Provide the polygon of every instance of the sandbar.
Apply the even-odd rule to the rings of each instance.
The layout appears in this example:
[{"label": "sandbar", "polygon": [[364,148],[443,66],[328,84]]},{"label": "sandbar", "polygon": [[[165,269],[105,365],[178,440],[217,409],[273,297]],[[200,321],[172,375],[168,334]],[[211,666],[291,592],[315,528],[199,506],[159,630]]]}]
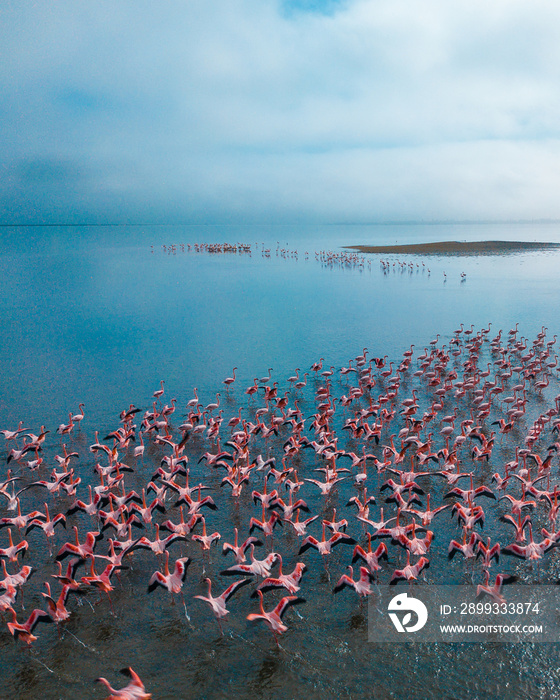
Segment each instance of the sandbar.
[{"label": "sandbar", "polygon": [[546,242],[500,241],[478,241],[474,242],[458,241],[442,241],[429,243],[381,246],[357,245],[344,247],[364,253],[391,254],[443,255],[489,255],[515,253],[556,248],[560,247],[560,243]]}]

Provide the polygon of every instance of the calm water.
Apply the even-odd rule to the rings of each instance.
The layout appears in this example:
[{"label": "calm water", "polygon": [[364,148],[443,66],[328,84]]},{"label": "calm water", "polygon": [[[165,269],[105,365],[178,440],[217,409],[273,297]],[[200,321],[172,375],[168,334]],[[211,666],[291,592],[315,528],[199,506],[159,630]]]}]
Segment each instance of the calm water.
[{"label": "calm water", "polygon": [[[518,322],[524,334],[533,337],[544,324],[553,334],[560,288],[557,251],[498,257],[425,258],[430,274],[423,269],[383,276],[376,257],[365,269],[326,268],[314,260],[315,250],[340,250],[340,245],[441,240],[529,240],[560,241],[560,225],[543,225],[343,227],[152,227],[29,228],[3,229],[0,262],[0,295],[5,319],[0,358],[2,364],[0,421],[22,420],[35,424],[50,420],[60,424],[81,400],[94,420],[114,415],[115,407],[132,401],[145,404],[162,378],[180,403],[197,386],[203,400],[212,398],[222,380],[237,365],[240,383],[246,384],[272,367],[277,380],[290,376],[295,367],[307,368],[322,355],[327,363],[340,367],[367,345],[373,355],[400,355],[412,342],[420,348],[439,333],[445,338],[462,323],[480,328],[489,324],[508,329]],[[226,255],[164,254],[161,246],[202,241],[263,243],[271,249],[271,258]],[[298,251],[298,259],[276,257],[277,240],[285,248]]]},{"label": "calm water", "polygon": [[[536,240],[560,242],[559,225],[493,225],[489,226],[163,227],[3,228],[0,252],[0,295],[5,318],[1,348],[0,428],[14,429],[20,419],[36,434],[41,423],[51,430],[44,453],[49,466],[39,476],[46,479],[62,444],[54,430],[85,402],[86,418],[67,444],[81,455],[75,465],[86,498],[96,459],[87,451],[96,430],[108,431],[118,427],[118,413],[132,403],[146,410],[161,379],[165,379],[165,401],[177,398],[177,427],[195,387],[204,406],[221,391],[225,419],[248,406],[242,390],[271,370],[282,394],[296,366],[304,372],[321,357],[337,370],[367,347],[371,355],[399,361],[412,343],[419,354],[439,333],[441,347],[459,326],[508,331],[518,323],[520,334],[532,340],[545,325],[548,339],[560,331],[557,309],[560,298],[559,252],[455,258],[409,256],[412,267],[393,266],[384,274],[375,255],[359,266],[325,265],[314,252],[359,243],[398,243],[446,240]],[[325,567],[314,550],[300,557],[309,567],[301,590],[308,602],[285,616],[289,629],[278,648],[268,630],[247,624],[246,615],[257,607],[244,591],[232,598],[223,638],[205,607],[191,596],[204,592],[203,571],[214,579],[227,564],[216,549],[203,559],[191,542],[173,548],[172,559],[187,553],[194,559],[184,587],[189,619],[179,601],[173,607],[165,590],[145,595],[145,586],[158,561],[140,551],[112,595],[115,614],[93,594],[79,604],[71,599],[72,615],[59,638],[55,629],[39,624],[31,652],[20,650],[3,624],[0,634],[2,697],[104,697],[92,681],[101,674],[119,686],[118,669],[129,664],[139,672],[155,698],[192,697],[362,697],[391,698],[556,697],[559,687],[555,645],[403,645],[389,649],[367,644],[367,606],[348,590],[335,598],[330,592],[351,556],[340,546]],[[250,499],[250,490],[262,484],[253,481],[236,504],[219,486],[223,473],[195,466],[202,452],[216,449],[200,438],[188,447],[192,469],[209,484],[220,509],[207,520],[231,542],[233,526],[246,527],[249,515],[261,515]],[[40,594],[54,567],[40,530],[28,535],[37,573],[25,589],[26,613],[45,604]],[[328,504],[308,485],[304,495],[312,512],[351,514],[344,506],[353,488],[348,481]],[[152,445],[126,484],[141,490],[167,452]],[[252,243],[252,255],[195,253],[187,244],[224,241]],[[288,572],[297,560],[298,539],[285,528],[274,544],[285,553]],[[285,434],[274,440],[257,442],[255,453],[271,451],[281,458]],[[311,381],[299,404],[306,417],[315,410]],[[46,492],[37,488],[26,492],[27,506],[42,507]],[[225,398],[222,380],[238,367],[235,389]],[[429,580],[441,581],[450,574],[443,564],[431,566]],[[546,401],[534,396],[534,412],[539,413],[559,390],[551,385]],[[463,582],[466,566],[454,559],[453,582]],[[511,444],[504,443],[495,454],[496,461],[509,459]],[[86,515],[68,521],[84,530],[92,525]],[[439,541],[434,549],[444,561],[447,542]],[[304,455],[301,466],[313,470],[312,454]],[[334,393],[339,397],[347,386],[337,378]],[[555,577],[557,567],[555,554],[546,576]],[[65,531],[58,531],[54,550],[64,541]],[[400,394],[407,396],[414,385],[412,379]],[[70,504],[53,499],[53,510]],[[0,531],[0,547],[6,546],[5,530]],[[482,691],[480,678],[487,678],[488,688]],[[8,515],[3,498],[0,517]],[[495,533],[497,517],[488,526]]]}]

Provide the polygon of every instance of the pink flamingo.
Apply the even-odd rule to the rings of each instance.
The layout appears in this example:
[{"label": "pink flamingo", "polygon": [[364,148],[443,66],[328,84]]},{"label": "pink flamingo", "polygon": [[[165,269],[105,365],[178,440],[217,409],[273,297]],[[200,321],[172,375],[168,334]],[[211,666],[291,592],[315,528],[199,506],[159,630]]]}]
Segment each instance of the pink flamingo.
[{"label": "pink flamingo", "polygon": [[234,367],[233,370],[232,375],[231,377],[227,377],[223,382],[226,386],[226,390],[229,390],[229,386],[235,382],[236,376],[235,378],[235,373],[238,367]]},{"label": "pink flamingo", "polygon": [[229,598],[241,587],[250,583],[250,579],[244,579],[236,581],[228,587],[218,596],[214,597],[211,593],[211,589],[212,583],[210,578],[205,578],[205,580],[208,585],[208,596],[196,595],[194,597],[208,603],[212,609],[216,617],[220,630],[223,636],[223,630],[221,624],[221,619],[229,614],[229,612],[226,607],[226,604]]},{"label": "pink flamingo", "polygon": [[305,602],[305,599],[294,596],[289,596],[283,597],[274,609],[269,614],[264,610],[263,603],[263,594],[259,589],[258,593],[260,600],[260,613],[253,613],[248,615],[247,618],[250,621],[263,620],[271,630],[275,638],[277,645],[279,645],[277,635],[285,632],[289,629],[282,621],[282,617],[289,606]]},{"label": "pink flamingo", "polygon": [[105,686],[111,694],[106,700],[151,700],[153,695],[145,692],[145,687],[139,676],[135,673],[131,667],[129,667],[121,670],[121,673],[131,678],[131,682],[126,687],[119,690],[113,688],[104,677],[97,678],[95,682],[99,682]]}]

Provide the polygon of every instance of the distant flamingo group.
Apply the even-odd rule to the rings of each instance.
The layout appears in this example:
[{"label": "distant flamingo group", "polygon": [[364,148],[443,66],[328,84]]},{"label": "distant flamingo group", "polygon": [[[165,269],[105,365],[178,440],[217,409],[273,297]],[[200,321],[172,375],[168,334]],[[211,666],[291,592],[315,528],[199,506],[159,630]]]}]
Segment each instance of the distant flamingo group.
[{"label": "distant flamingo group", "polygon": [[[234,244],[213,242],[209,243],[200,242],[192,244],[165,244],[161,246],[161,251],[168,256],[175,256],[186,253],[192,253],[216,255],[223,254],[233,254],[250,256],[254,254],[266,259],[271,258],[274,252],[275,257],[288,260],[298,260],[300,255],[299,251],[277,243],[276,248],[270,247],[264,243],[240,243]],[[325,268],[353,269],[359,271],[367,270],[371,271],[374,257],[350,250],[337,251],[320,249],[313,252],[313,258]],[[413,262],[408,259],[402,260],[395,256],[386,258],[379,258],[379,265],[382,272],[386,275],[390,273],[411,274],[415,273],[425,273],[428,278],[431,274],[431,270],[424,261]],[[459,274],[461,283],[466,282],[467,273],[463,271]],[[311,255],[309,251],[303,251],[302,256],[306,261],[310,259]],[[447,282],[447,273],[443,271],[443,281]],[[152,255],[155,251],[153,244],[150,249]]]}]

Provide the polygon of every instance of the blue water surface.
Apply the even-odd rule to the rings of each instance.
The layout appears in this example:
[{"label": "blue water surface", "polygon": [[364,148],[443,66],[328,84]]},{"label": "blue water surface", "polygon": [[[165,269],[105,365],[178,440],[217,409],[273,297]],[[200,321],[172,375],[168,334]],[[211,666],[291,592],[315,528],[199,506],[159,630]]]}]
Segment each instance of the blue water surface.
[{"label": "blue water surface", "polygon": [[[361,255],[349,261],[326,259],[321,250],[342,254],[346,245],[382,245],[455,240],[504,240],[560,242],[560,225],[538,224],[432,224],[388,225],[7,227],[0,230],[0,294],[4,325],[0,350],[0,429],[15,429],[20,421],[36,434],[42,424],[50,430],[44,452],[48,465],[39,476],[47,479],[63,441],[54,431],[84,402],[86,418],[65,442],[81,456],[73,463],[85,498],[97,458],[88,451],[97,429],[102,435],[119,426],[119,412],[133,403],[144,412],[151,407],[162,379],[165,383],[164,403],[176,397],[175,434],[196,387],[203,406],[219,397],[226,420],[240,409],[249,415],[246,387],[270,372],[282,396],[296,367],[302,376],[320,358],[336,372],[333,382],[337,397],[348,389],[338,370],[364,351],[397,364],[412,344],[417,357],[434,339],[447,348],[456,328],[492,329],[490,336],[519,327],[519,336],[533,340],[544,326],[549,340],[560,333],[558,250],[487,256],[395,256]],[[216,579],[227,564],[217,549],[203,556],[191,541],[185,547],[194,560],[185,585],[188,614],[178,599],[173,606],[165,590],[146,595],[146,583],[160,561],[135,552],[112,595],[113,614],[105,597],[72,598],[72,614],[61,633],[41,623],[30,652],[19,649],[3,623],[0,632],[2,698],[104,697],[94,679],[103,674],[119,688],[118,669],[130,665],[140,672],[154,698],[415,698],[558,697],[560,684],[555,645],[374,645],[367,642],[368,606],[350,591],[334,596],[331,589],[350,561],[350,550],[336,552],[327,563],[314,551],[302,555],[308,566],[305,582],[306,605],[286,615],[290,629],[278,647],[267,629],[249,627],[245,616],[258,608],[248,595],[236,594],[223,636],[194,594],[206,594],[205,575]],[[193,437],[187,448],[193,474],[207,482],[220,507],[207,518],[231,542],[234,525],[246,529],[249,516],[260,516],[249,491],[262,485],[258,474],[237,503],[220,484],[224,472],[197,463],[204,451],[217,449],[208,440]],[[57,530],[56,547],[50,552],[41,530],[29,534],[36,575],[25,591],[25,613],[18,602],[18,620],[45,603],[41,594],[54,569],[54,553],[77,522],[81,533],[94,526],[88,516],[79,514],[68,521],[68,532]],[[457,558],[447,567],[447,544],[458,529],[446,514],[435,542],[429,581],[472,582],[474,566]],[[350,519],[347,499],[356,490],[349,479],[326,503],[310,483],[302,491],[312,511],[331,518],[333,506]],[[126,476],[127,486],[141,491],[159,465],[166,449],[149,444],[143,461],[122,455],[136,470]],[[523,562],[518,572],[525,582],[560,577],[558,555],[554,551],[542,573]],[[195,252],[195,243],[250,243],[251,254]],[[274,542],[286,555],[286,570],[295,564],[299,543],[287,526]],[[512,443],[498,442],[492,464],[479,467],[485,484],[510,456]],[[313,393],[320,380],[313,380],[298,400],[306,418],[316,410]],[[523,424],[523,431],[554,397],[532,392],[533,412]],[[45,490],[37,487],[25,491],[26,506],[44,508]],[[258,451],[277,450],[280,463],[284,433],[270,443],[259,438]],[[496,505],[485,530],[494,537],[500,526]],[[300,457],[310,476],[315,465],[311,449]],[[237,367],[237,381],[229,393],[222,382]],[[400,399],[411,394],[413,376],[404,379]],[[51,507],[68,507],[72,499],[56,498]],[[429,407],[431,394],[422,393],[422,411]],[[339,436],[344,414],[338,407],[336,419]],[[404,560],[394,556],[385,576]],[[445,488],[439,481],[433,490],[442,499]],[[7,499],[1,499],[1,517],[7,516]],[[0,547],[6,547],[6,529],[0,530]],[[184,555],[182,544],[173,549],[173,558]],[[372,491],[380,485],[377,475],[371,475]],[[22,470],[25,481],[36,477]]]},{"label": "blue water surface", "polygon": [[[320,357],[337,368],[366,346],[374,355],[399,354],[411,344],[421,347],[438,334],[447,338],[460,323],[478,328],[491,323],[506,330],[518,323],[526,335],[535,334],[543,325],[553,327],[555,302],[560,298],[557,251],[535,252],[497,256],[441,257],[408,256],[415,268],[402,271],[398,265],[388,274],[382,274],[378,256],[367,256],[367,265],[349,267],[327,266],[317,261],[314,253],[323,250],[342,251],[341,246],[458,240],[497,240],[560,241],[560,228],[557,224],[432,225],[384,226],[198,226],[16,227],[3,229],[0,251],[0,295],[4,312],[4,331],[1,349],[0,421],[4,422],[62,420],[83,401],[95,417],[131,401],[144,404],[163,378],[179,400],[189,397],[194,386],[208,399],[235,365],[241,381],[249,383],[272,367],[277,380],[291,375],[295,367],[307,368]],[[166,253],[164,246],[205,242],[243,242],[253,245],[252,255],[206,255],[186,252]],[[271,250],[270,257],[262,257],[263,248]],[[283,257],[276,249],[291,251]]]}]

